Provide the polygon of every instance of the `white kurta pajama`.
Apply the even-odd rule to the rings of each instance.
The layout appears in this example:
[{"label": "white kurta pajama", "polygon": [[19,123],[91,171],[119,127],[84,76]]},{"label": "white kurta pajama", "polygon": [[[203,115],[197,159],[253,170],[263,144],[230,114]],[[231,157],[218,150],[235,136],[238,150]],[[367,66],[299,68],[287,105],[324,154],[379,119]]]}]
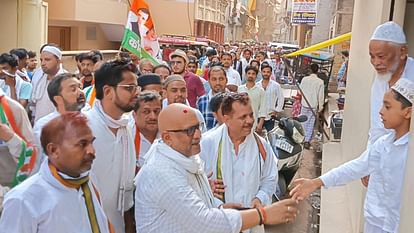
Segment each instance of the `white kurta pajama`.
[{"label": "white kurta pajama", "polygon": [[230,209],[220,209],[214,208],[215,202],[205,174],[202,167],[201,161],[198,155],[187,157],[179,153],[162,142],[154,143],[147,155],[151,154],[145,164],[136,177],[135,213],[137,232],[154,233],[192,233],[196,232],[211,233],[239,233],[242,225],[241,215],[239,211]]},{"label": "white kurta pajama", "polygon": [[[239,153],[235,154],[234,146],[229,137],[227,125],[223,124],[218,128],[204,137],[201,142],[201,151],[200,156],[205,162],[205,173],[213,172],[212,179],[217,179],[217,163],[219,152],[219,147],[220,141],[222,142],[221,163],[221,169],[223,182],[226,186],[225,191],[225,202],[230,203],[240,203],[244,207],[251,207],[252,200],[256,197],[261,200],[263,205],[267,205],[271,204],[273,192],[275,192],[278,178],[277,161],[272,149],[268,143],[264,139],[260,138],[262,144],[265,149],[267,156],[265,161],[259,153],[258,146],[253,134],[249,134],[243,143],[239,145]],[[244,232],[264,232],[263,226],[259,226]]]},{"label": "white kurta pajama", "polygon": [[[68,188],[58,181],[52,174],[48,165],[48,160],[45,160],[42,164],[39,172],[14,188],[7,194],[4,204],[4,210],[0,219],[0,233],[57,233],[92,232],[84,197],[82,189]],[[98,200],[91,181],[89,181],[88,185],[91,191],[92,199],[97,221],[101,233],[109,233],[108,221]]]},{"label": "white kurta pajama", "polygon": [[[101,103],[97,99],[93,108],[84,114],[89,118],[89,126],[96,138],[94,145],[96,152],[96,158],[92,166],[92,171],[96,176],[97,180],[96,184],[100,190],[103,204],[104,210],[114,227],[117,233],[125,232],[123,213],[128,210],[133,206],[133,191],[134,187],[133,180],[135,175],[136,159],[135,155],[134,142],[131,130],[127,127],[128,121],[128,116],[124,115],[121,120],[125,125],[125,127],[112,125],[112,128],[119,127],[116,136],[109,128],[108,123],[100,111],[103,108],[97,106]],[[126,138],[127,145],[122,144]],[[125,138],[122,134],[126,133]]]},{"label": "white kurta pajama", "polygon": [[[34,115],[35,119],[34,120],[35,122],[41,118],[42,117],[47,115],[55,110],[55,107],[52,102],[49,98],[47,91],[47,88],[51,80],[48,80],[48,75],[46,74],[40,69],[35,71],[32,81],[32,97],[31,101],[35,107],[34,108]],[[61,67],[57,73],[56,75],[58,75],[67,72]]]},{"label": "white kurta pajama", "polygon": [[364,212],[365,218],[365,229],[364,233],[397,233],[399,224],[400,216],[401,197],[405,171],[405,165],[408,152],[409,132],[396,141],[394,132],[380,138],[359,157],[340,166],[332,170],[321,176],[321,179],[327,188],[346,184],[370,174],[370,178],[365,200]]},{"label": "white kurta pajama", "polygon": [[[380,137],[384,135],[393,131],[392,129],[385,129],[383,124],[379,113],[383,104],[383,99],[384,95],[390,88],[388,81],[383,79],[375,78],[371,88],[371,108],[370,112],[371,112],[370,120],[371,124],[370,127],[368,145],[372,144]],[[403,73],[401,74],[401,78],[405,78],[413,82],[414,82],[414,58],[408,57]]]}]

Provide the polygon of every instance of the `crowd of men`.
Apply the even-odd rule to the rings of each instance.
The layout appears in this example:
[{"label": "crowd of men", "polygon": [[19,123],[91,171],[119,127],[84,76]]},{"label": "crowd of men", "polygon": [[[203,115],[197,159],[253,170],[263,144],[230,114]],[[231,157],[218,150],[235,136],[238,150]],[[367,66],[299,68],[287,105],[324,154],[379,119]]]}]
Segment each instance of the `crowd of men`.
[{"label": "crowd of men", "polygon": [[[75,56],[78,70],[70,74],[62,64],[62,52],[56,44],[46,44],[40,48],[40,68],[37,68],[37,54],[22,48],[14,49],[0,56],[1,74],[1,130],[2,150],[5,154],[0,158],[2,211],[0,232],[61,232],[67,228],[69,232],[161,232],[193,232],[201,227],[210,232],[264,232],[263,224],[290,223],[296,216],[296,201],[288,200],[271,205],[277,182],[276,158],[271,147],[260,135],[263,129],[272,130],[274,117],[283,111],[284,98],[278,80],[282,74],[280,60],[268,59],[266,52],[248,47],[242,49],[208,49],[204,57],[197,57],[190,51],[176,50],[169,55],[169,60],[157,65],[128,53],[121,53],[105,62],[101,51],[95,50]],[[162,167],[160,155],[164,155],[180,166]],[[21,217],[25,219],[24,224],[16,224],[13,219]],[[201,224],[187,224],[189,218]],[[66,221],[56,220],[64,214]],[[74,222],[81,223],[76,226],[70,226]],[[209,153],[217,154],[214,159]],[[207,179],[206,173],[213,173]]]},{"label": "crowd of men", "polygon": [[[63,69],[61,50],[55,44],[46,44],[39,50],[41,68],[36,68],[37,54],[21,48],[0,55],[0,143],[0,196],[4,199],[0,221],[0,232],[226,232],[264,232],[264,224],[291,223],[296,218],[298,201],[309,195],[308,190],[325,185],[332,186],[339,183],[317,180],[317,185],[299,182],[290,199],[272,203],[278,180],[277,159],[271,145],[260,135],[274,127],[274,118],[283,112],[284,99],[280,81],[285,74],[281,51],[259,46],[224,46],[208,49],[204,56],[196,57],[194,51],[176,50],[169,55],[169,60],[157,65],[128,53],[119,53],[116,58],[106,61],[97,49],[76,56],[78,70],[72,74]],[[317,75],[319,66],[311,65],[311,74],[302,80],[301,89],[307,100],[302,107],[302,113],[309,116],[305,125],[305,147],[309,146],[314,127],[314,112],[323,109],[324,83]],[[375,97],[375,112],[370,141],[374,143],[383,133],[384,125],[375,125],[380,119],[378,114],[385,91],[398,81],[403,71],[412,67],[411,63],[398,69],[399,74]],[[377,67],[385,75],[389,67]],[[392,88],[400,94],[402,85]],[[384,229],[375,222],[369,226]],[[389,41],[382,37],[371,40]]]}]

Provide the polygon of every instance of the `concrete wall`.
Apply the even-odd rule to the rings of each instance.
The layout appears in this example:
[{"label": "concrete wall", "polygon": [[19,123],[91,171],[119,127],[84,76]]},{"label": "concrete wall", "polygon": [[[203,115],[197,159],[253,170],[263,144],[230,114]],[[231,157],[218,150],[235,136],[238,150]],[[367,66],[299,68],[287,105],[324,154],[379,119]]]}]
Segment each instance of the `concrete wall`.
[{"label": "concrete wall", "polygon": [[[414,227],[414,221],[413,223],[414,215],[414,211],[412,198],[414,195],[414,159],[412,155],[414,155],[414,141],[411,135],[411,141],[409,147],[408,157],[406,163],[406,171],[404,183],[404,187],[402,201],[401,217],[400,226],[400,233],[411,232]],[[405,30],[409,46],[409,53],[412,58],[414,55],[414,1],[410,1],[407,5],[405,9],[405,17],[404,30]],[[410,132],[414,132],[414,113],[411,119],[411,127]]]},{"label": "concrete wall", "polygon": [[81,21],[88,22],[103,23],[118,24],[125,25],[129,8],[128,4],[120,2],[116,0],[63,0],[46,0],[49,4],[49,20],[56,20]]},{"label": "concrete wall", "polygon": [[17,1],[15,0],[4,0],[1,2],[0,13],[0,21],[3,22],[7,22],[9,23],[4,23],[2,26],[0,49],[1,52],[7,52],[12,48],[18,47],[17,46],[17,10],[16,12],[17,6]]},{"label": "concrete wall", "polygon": [[409,55],[412,57],[414,57],[414,2],[410,2],[412,3],[408,3],[406,8],[406,12],[404,24],[404,28],[407,38],[407,39],[409,42]]},{"label": "concrete wall", "polygon": [[[49,23],[50,26],[54,26],[71,27],[71,33],[70,44],[71,50],[79,50],[100,49],[102,50],[107,49],[118,49],[121,43],[117,42],[113,42],[109,41],[101,28],[101,24],[85,22],[67,21],[55,21],[51,20]],[[88,28],[94,28],[97,36],[93,39],[87,37],[87,32]],[[122,31],[119,38],[122,39]]]},{"label": "concrete wall", "polygon": [[[355,0],[352,30],[353,36],[351,42],[350,57],[348,75],[348,80],[342,139],[342,144],[328,144],[324,147],[323,160],[323,169],[341,164],[358,156],[365,150],[366,146],[368,131],[370,123],[369,118],[370,110],[370,88],[375,74],[370,62],[368,51],[368,45],[370,37],[376,26],[386,21],[389,16],[389,7],[392,0]],[[364,197],[364,189],[358,180],[346,186],[335,189],[340,195],[328,190],[322,190],[321,217],[320,233],[337,232],[341,228],[341,233],[357,233],[362,232],[362,224],[363,214],[362,209]],[[336,204],[342,207],[336,209]],[[335,210],[332,216],[332,208]]]},{"label": "concrete wall", "polygon": [[194,31],[194,24],[195,6],[194,1],[190,0],[187,7],[187,1],[167,0],[149,0],[145,1],[150,5],[150,10],[153,17],[156,33],[159,35],[166,34],[187,35],[191,35],[191,27]]},{"label": "concrete wall", "polygon": [[318,0],[317,19],[317,21],[315,27],[313,27],[311,44],[315,44],[326,40],[329,39],[330,28],[332,17],[335,11],[336,2],[331,0]]},{"label": "concrete wall", "polygon": [[0,20],[3,22],[2,27],[0,50],[2,52],[8,52],[10,49],[18,47],[23,47],[28,49],[37,51],[40,47],[47,39],[47,4],[45,4],[40,0],[27,1],[23,0],[2,0],[0,10]]}]

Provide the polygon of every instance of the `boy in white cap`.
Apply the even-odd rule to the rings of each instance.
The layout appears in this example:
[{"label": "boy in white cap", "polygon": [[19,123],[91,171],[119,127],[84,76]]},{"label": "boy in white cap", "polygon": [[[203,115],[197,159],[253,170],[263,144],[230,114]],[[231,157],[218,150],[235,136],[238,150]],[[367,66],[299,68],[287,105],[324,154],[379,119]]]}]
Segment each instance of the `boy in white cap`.
[{"label": "boy in white cap", "polygon": [[346,163],[324,174],[318,178],[312,179],[298,179],[293,182],[296,186],[290,193],[294,199],[302,200],[311,194],[315,190],[323,186],[327,188],[331,187],[344,185],[354,180],[370,174],[370,183],[367,191],[364,210],[365,222],[365,233],[394,233],[398,232],[400,217],[401,195],[402,193],[406,159],[408,154],[408,144],[410,137],[410,125],[412,110],[412,105],[414,102],[414,83],[406,79],[401,79],[385,93],[383,100],[383,105],[380,112],[382,121],[386,129],[392,129],[393,131],[381,137],[371,146],[357,158]]}]

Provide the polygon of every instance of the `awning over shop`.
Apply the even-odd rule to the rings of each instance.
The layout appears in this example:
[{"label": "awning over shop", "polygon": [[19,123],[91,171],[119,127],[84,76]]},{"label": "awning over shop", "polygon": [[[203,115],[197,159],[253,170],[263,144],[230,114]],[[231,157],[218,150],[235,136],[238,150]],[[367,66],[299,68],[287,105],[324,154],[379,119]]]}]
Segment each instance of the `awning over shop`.
[{"label": "awning over shop", "polygon": [[351,36],[351,32],[350,32],[348,33],[347,33],[329,40],[327,40],[322,42],[308,47],[294,52],[286,55],[284,56],[286,57],[297,56],[306,53],[321,49],[335,44],[340,43],[347,40],[350,40]]}]

